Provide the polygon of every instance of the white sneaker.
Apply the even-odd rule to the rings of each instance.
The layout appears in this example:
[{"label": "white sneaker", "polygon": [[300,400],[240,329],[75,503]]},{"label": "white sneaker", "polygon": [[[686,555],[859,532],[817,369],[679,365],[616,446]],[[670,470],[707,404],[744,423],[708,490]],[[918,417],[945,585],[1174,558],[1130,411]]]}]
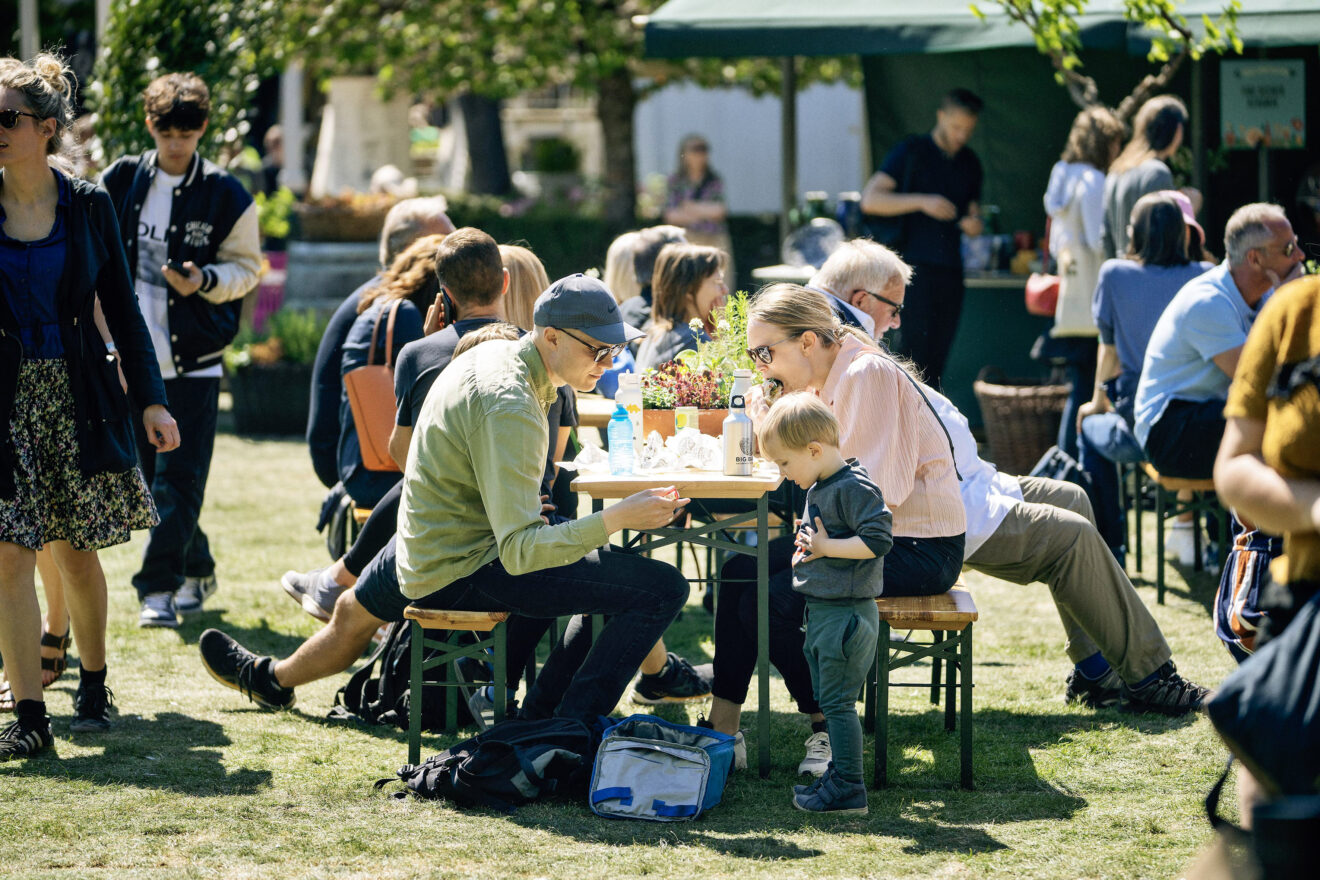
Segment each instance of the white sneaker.
[{"label": "white sneaker", "polygon": [[809,735],[805,742],[806,753],[798,768],[798,774],[810,774],[818,777],[824,774],[832,761],[832,753],[828,733],[823,731]]},{"label": "white sneaker", "polygon": [[[1195,539],[1191,522],[1175,521],[1167,533],[1165,543],[1165,556],[1175,560],[1182,566],[1189,568],[1195,566]],[[1206,547],[1207,543],[1203,541],[1201,546]]]},{"label": "white sneaker", "polygon": [[204,602],[214,594],[218,587],[216,577],[212,575],[204,577],[185,577],[184,582],[175,595],[176,610],[179,616],[198,613],[202,611]]},{"label": "white sneaker", "polygon": [[174,594],[169,592],[159,592],[146,595],[140,605],[139,627],[146,628],[162,627],[169,628],[177,628],[180,623],[175,603]]}]

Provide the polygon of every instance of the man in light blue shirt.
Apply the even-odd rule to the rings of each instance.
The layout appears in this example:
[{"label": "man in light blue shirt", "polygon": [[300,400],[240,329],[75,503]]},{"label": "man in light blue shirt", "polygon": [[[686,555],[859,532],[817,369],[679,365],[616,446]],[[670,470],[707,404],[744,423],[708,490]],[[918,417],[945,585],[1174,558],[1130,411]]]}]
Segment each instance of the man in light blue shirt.
[{"label": "man in light blue shirt", "polygon": [[1164,476],[1209,480],[1224,428],[1223,407],[1240,352],[1259,307],[1274,288],[1300,274],[1303,253],[1281,207],[1258,202],[1241,207],[1230,217],[1225,234],[1226,262],[1186,284],[1171,301],[1155,326],[1147,349],[1135,402],[1135,433],[1155,468]]}]

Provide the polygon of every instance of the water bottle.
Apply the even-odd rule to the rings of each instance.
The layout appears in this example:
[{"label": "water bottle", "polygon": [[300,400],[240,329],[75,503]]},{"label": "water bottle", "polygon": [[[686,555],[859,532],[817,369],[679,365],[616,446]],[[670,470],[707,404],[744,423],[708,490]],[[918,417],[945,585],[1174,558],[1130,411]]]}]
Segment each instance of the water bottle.
[{"label": "water bottle", "polygon": [[622,373],[618,377],[618,385],[615,396],[615,402],[624,407],[632,423],[634,456],[640,460],[644,436],[643,427],[641,377],[639,373]]},{"label": "water bottle", "polygon": [[733,476],[750,476],[752,472],[754,445],[752,422],[745,412],[745,401],[743,395],[734,395],[731,400],[729,414],[723,422],[724,475]]},{"label": "water bottle", "polygon": [[843,227],[845,235],[849,239],[857,237],[861,230],[861,220],[862,214],[860,205],[861,193],[854,191],[838,193],[835,215],[836,221]]},{"label": "water bottle", "polygon": [[733,371],[733,383],[730,392],[730,407],[734,397],[745,397],[752,385],[753,371],[745,369],[738,369]]},{"label": "water bottle", "polygon": [[618,405],[607,427],[607,433],[609,449],[609,461],[611,474],[620,475],[633,473],[635,457],[633,442],[633,428],[631,419],[623,405]]}]

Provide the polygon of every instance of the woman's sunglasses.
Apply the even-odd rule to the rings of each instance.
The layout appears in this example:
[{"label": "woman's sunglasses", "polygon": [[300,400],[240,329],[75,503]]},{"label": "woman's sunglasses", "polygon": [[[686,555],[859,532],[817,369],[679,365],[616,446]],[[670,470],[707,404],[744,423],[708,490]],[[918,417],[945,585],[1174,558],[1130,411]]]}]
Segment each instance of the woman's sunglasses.
[{"label": "woman's sunglasses", "polygon": [[774,343],[744,350],[750,359],[769,366],[773,361],[773,347],[795,338],[801,334],[793,334]]},{"label": "woman's sunglasses", "polygon": [[29,117],[39,121],[43,118],[38,115],[23,111],[11,109],[0,110],[0,127],[9,130],[14,129],[17,125],[20,117]]}]

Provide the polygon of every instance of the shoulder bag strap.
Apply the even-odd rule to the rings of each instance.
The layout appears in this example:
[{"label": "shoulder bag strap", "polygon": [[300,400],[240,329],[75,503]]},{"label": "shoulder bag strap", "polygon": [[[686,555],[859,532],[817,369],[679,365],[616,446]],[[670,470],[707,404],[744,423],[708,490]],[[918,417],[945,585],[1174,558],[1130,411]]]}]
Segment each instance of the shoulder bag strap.
[{"label": "shoulder bag strap", "polygon": [[376,350],[380,325],[381,320],[384,314],[384,309],[381,309],[376,316],[373,326],[373,331],[368,352],[368,358],[366,364],[369,366],[373,364],[374,356]]},{"label": "shoulder bag strap", "polygon": [[385,365],[387,369],[392,369],[393,350],[393,337],[397,313],[403,301],[402,299],[397,299],[391,304],[387,325]]}]

